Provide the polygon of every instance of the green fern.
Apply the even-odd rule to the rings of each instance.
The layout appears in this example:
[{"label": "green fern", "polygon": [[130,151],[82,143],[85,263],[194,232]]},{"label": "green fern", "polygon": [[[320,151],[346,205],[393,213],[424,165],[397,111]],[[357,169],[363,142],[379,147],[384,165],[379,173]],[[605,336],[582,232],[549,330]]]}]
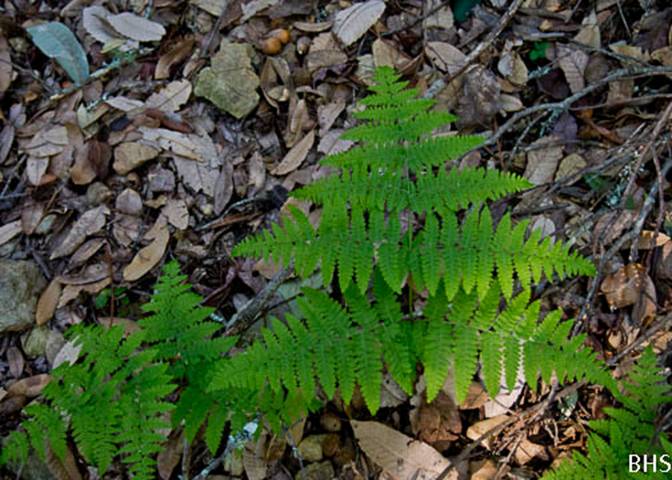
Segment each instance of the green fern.
[{"label": "green fern", "polygon": [[156,350],[138,350],[143,338],[142,332],[124,337],[123,329],[118,326],[107,329],[97,326],[73,329],[71,333],[81,347],[81,360],[73,365],[66,363],[53,370],[52,379],[44,390],[44,404],[35,404],[25,409],[29,419],[23,423],[23,431],[14,432],[10,437],[2,456],[2,462],[26,460],[30,445],[43,459],[48,445],[57,457],[64,459],[67,433],[71,433],[82,456],[90,464],[96,466],[101,474],[108,470],[115,458],[120,457],[123,462],[128,463],[130,472],[138,479],[153,478],[154,456],[160,449],[164,437],[158,431],[169,426],[164,417],[174,407],[163,399],[174,390],[166,365],[156,361]]},{"label": "green fern", "polygon": [[629,473],[629,455],[657,455],[659,460],[663,454],[667,454],[668,462],[672,460],[672,444],[666,434],[657,430],[656,421],[660,406],[669,405],[672,401],[672,389],[656,365],[656,358],[650,347],[643,354],[629,375],[623,392],[613,391],[617,400],[623,405],[619,408],[605,408],[605,413],[610,417],[605,420],[595,420],[588,422],[591,430],[586,446],[587,456],[576,451],[570,460],[562,462],[557,469],[547,473],[543,478],[547,480],[581,479],[586,478],[631,479],[643,478],[652,479],[660,479],[669,478],[670,472],[665,472],[662,463],[657,472],[638,472]]}]

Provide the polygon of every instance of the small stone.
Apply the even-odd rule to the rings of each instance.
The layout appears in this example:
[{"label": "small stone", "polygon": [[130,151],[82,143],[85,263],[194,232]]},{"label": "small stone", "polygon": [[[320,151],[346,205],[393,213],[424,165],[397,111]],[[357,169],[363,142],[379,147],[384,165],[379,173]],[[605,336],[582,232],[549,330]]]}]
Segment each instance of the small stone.
[{"label": "small stone", "polygon": [[139,194],[134,189],[127,188],[118,195],[115,204],[115,206],[118,211],[129,215],[139,216],[142,212],[143,208],[143,204],[142,199]]},{"label": "small stone", "polygon": [[86,197],[87,202],[91,206],[96,206],[101,205],[111,198],[112,194],[110,190],[107,186],[100,182],[95,182],[87,188]]},{"label": "small stone", "polygon": [[305,438],[299,443],[298,448],[299,453],[305,462],[318,462],[322,460],[323,454],[322,444],[324,439],[324,435],[312,435]]},{"label": "small stone", "polygon": [[295,479],[300,480],[331,480],[335,478],[335,472],[333,466],[329,461],[318,463],[313,463],[307,466],[296,475]]},{"label": "small stone", "polygon": [[49,336],[49,329],[45,326],[35,328],[21,336],[21,340],[22,348],[27,357],[34,358],[45,355],[45,353]]},{"label": "small stone", "polygon": [[47,284],[36,263],[29,261],[0,260],[0,333],[22,331],[33,325],[35,321],[35,309],[39,296]]},{"label": "small stone", "polygon": [[339,432],[342,427],[340,418],[336,414],[329,412],[325,412],[320,419],[320,424],[326,431],[331,432]]}]

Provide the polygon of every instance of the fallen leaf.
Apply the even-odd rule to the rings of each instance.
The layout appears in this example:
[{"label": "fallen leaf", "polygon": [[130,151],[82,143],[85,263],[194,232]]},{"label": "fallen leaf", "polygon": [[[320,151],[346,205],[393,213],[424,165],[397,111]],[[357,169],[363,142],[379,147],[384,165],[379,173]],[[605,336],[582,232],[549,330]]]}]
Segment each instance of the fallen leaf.
[{"label": "fallen leaf", "polygon": [[[466,435],[470,440],[476,440],[505,422],[508,421],[509,417],[505,415],[500,415],[491,418],[476,422],[468,428]],[[484,446],[489,449],[491,445],[490,438],[488,438],[483,441]]]},{"label": "fallen leaf", "polygon": [[449,5],[443,4],[442,0],[428,0],[423,6],[427,12],[436,12],[424,18],[423,25],[423,29],[434,28],[438,28],[448,30],[454,26],[454,20],[453,13]]},{"label": "fallen leaf", "polygon": [[638,240],[637,248],[641,250],[647,250],[662,246],[670,241],[670,237],[667,235],[661,232],[656,233],[655,231],[647,230],[642,231]]},{"label": "fallen leaf", "polygon": [[86,54],[82,46],[69,28],[60,22],[48,22],[29,27],[26,30],[31,37],[34,44],[48,57],[54,59],[77,85],[83,85],[89,77],[89,66]]},{"label": "fallen leaf", "polygon": [[582,25],[580,30],[574,38],[574,41],[591,47],[598,50],[601,46],[601,35],[597,16],[595,11],[591,10],[589,14],[582,20]]},{"label": "fallen leaf", "polygon": [[0,246],[10,241],[22,232],[21,220],[16,220],[0,227]]},{"label": "fallen leaf", "polygon": [[62,289],[60,282],[56,279],[54,279],[41,294],[36,307],[36,324],[39,326],[46,324],[53,316],[58,304]]},{"label": "fallen leaf", "polygon": [[25,360],[20,350],[15,346],[10,346],[6,351],[7,363],[9,364],[9,368],[11,375],[15,378],[20,378],[23,372],[25,364]]},{"label": "fallen leaf", "polygon": [[154,77],[157,80],[162,80],[170,78],[170,71],[172,67],[186,59],[193,51],[195,42],[195,38],[192,36],[187,36],[169,47],[166,53],[165,53],[160,56],[155,68]]},{"label": "fallen leaf", "polygon": [[[587,165],[586,160],[581,155],[574,153],[562,159],[555,175],[555,180],[560,180],[564,178],[568,178],[583,170]],[[577,176],[570,184],[576,183],[581,178]]]},{"label": "fallen leaf", "polygon": [[214,211],[217,216],[222,213],[232,197],[234,188],[233,175],[234,171],[232,162],[226,158],[223,161],[222,167],[215,186],[214,193]]},{"label": "fallen leaf", "polygon": [[49,471],[55,480],[81,480],[82,478],[78,468],[77,463],[69,445],[65,443],[65,450],[63,458],[61,458],[55,454],[50,444],[47,443],[46,454],[46,464]]},{"label": "fallen leaf", "polygon": [[77,220],[61,243],[54,250],[50,256],[50,260],[53,260],[71,254],[85,241],[87,237],[96,233],[102,229],[106,225],[106,220],[105,216],[110,213],[108,208],[104,206],[100,206],[87,211]]},{"label": "fallen leaf", "polygon": [[143,42],[159,41],[166,33],[165,29],[162,25],[130,12],[126,12],[115,15],[107,16],[107,20],[116,32],[130,39]]},{"label": "fallen leaf", "polygon": [[137,168],[148,161],[154,158],[159,154],[159,150],[144,144],[133,142],[126,142],[117,146],[114,151],[114,156],[115,160],[113,166],[114,170],[119,174],[124,175]]},{"label": "fallen leaf", "polygon": [[9,386],[7,390],[8,397],[22,395],[29,398],[37,397],[47,385],[51,378],[49,374],[40,374],[25,378],[24,378]]},{"label": "fallen leaf", "polygon": [[[352,420],[351,425],[361,448],[368,457],[394,479],[404,480],[413,478],[417,480],[427,480],[437,478],[452,463],[433,448],[425,443],[407,436],[379,422],[369,421],[362,422]],[[458,480],[458,471],[454,467],[444,479]]]},{"label": "fallen leaf", "polygon": [[181,199],[169,199],[161,212],[167,219],[170,224],[180,230],[184,230],[188,227],[189,221],[189,213],[185,201]]},{"label": "fallen leaf", "polygon": [[35,186],[38,186],[42,184],[43,178],[45,175],[49,166],[49,158],[47,157],[39,158],[41,157],[34,157],[30,156],[26,161],[26,175],[30,183]]},{"label": "fallen leaf", "polygon": [[315,130],[312,130],[301,139],[285,156],[277,167],[272,170],[270,174],[278,176],[285,175],[297,169],[302,164],[313,145],[315,138]]},{"label": "fallen leaf", "polygon": [[242,17],[240,21],[242,23],[251,18],[259,12],[276,4],[280,1],[278,0],[253,0],[242,5]]},{"label": "fallen leaf", "polygon": [[211,66],[202,70],[198,76],[194,92],[198,96],[205,97],[221,109],[228,112],[239,119],[243,118],[255,108],[259,101],[259,96],[256,91],[260,83],[259,79],[251,64],[251,46],[232,43],[223,38],[218,52],[212,59]]},{"label": "fallen leaf", "polygon": [[9,88],[13,78],[13,71],[9,46],[8,42],[4,36],[0,36],[0,94],[4,93]]},{"label": "fallen leaf", "polygon": [[113,15],[110,11],[103,7],[98,5],[86,7],[82,10],[82,24],[87,33],[93,37],[96,40],[104,44],[121,39],[120,35],[114,30],[107,20],[109,16]]},{"label": "fallen leaf", "polygon": [[546,136],[533,143],[527,157],[527,163],[524,175],[530,182],[536,185],[541,185],[553,180],[557,166],[563,154],[563,149],[562,145],[558,145],[557,139],[553,136]]},{"label": "fallen leaf", "polygon": [[332,31],[337,38],[347,47],[356,41],[371,27],[380,19],[385,9],[385,2],[381,0],[371,0],[355,4],[338,12],[335,17]]},{"label": "fallen leaf", "polygon": [[145,108],[154,108],[166,112],[175,112],[188,100],[192,90],[191,84],[188,80],[185,79],[171,82],[159,91],[153,94],[145,101]]},{"label": "fallen leaf", "polygon": [[129,281],[135,281],[141,278],[156,266],[163,256],[168,245],[170,237],[168,229],[164,228],[158,234],[154,240],[148,245],[140,250],[135,256],[130,264],[124,269],[123,274],[124,280]]},{"label": "fallen leaf", "polygon": [[52,368],[56,368],[67,361],[71,366],[76,362],[78,358],[82,348],[81,344],[78,344],[76,338],[74,340],[66,342],[55,356]]},{"label": "fallen leaf", "polygon": [[184,434],[182,429],[177,432],[173,431],[166,442],[163,445],[163,447],[157,455],[157,468],[159,475],[162,480],[169,480],[172,476],[173,471],[178,464],[184,450]]},{"label": "fallen leaf", "polygon": [[425,53],[430,60],[435,64],[437,68],[445,72],[452,74],[456,73],[466,62],[466,55],[454,46],[446,42],[441,42],[433,41],[427,43],[425,47]]},{"label": "fallen leaf", "polygon": [[589,55],[582,50],[565,45],[559,44],[556,47],[558,64],[563,72],[572,93],[577,93],[585,88],[585,81],[584,74],[589,61]]},{"label": "fallen leaf", "polygon": [[516,449],[514,454],[514,458],[519,465],[524,465],[528,463],[536,457],[545,457],[545,447],[541,445],[532,442],[525,438],[518,445]]},{"label": "fallen leaf", "polygon": [[27,154],[33,157],[48,157],[62,153],[65,148],[69,143],[68,132],[66,127],[61,125],[39,130],[27,145],[23,149]]},{"label": "fallen leaf", "polygon": [[632,263],[622,267],[614,273],[605,277],[601,284],[600,289],[605,295],[607,301],[612,309],[621,308],[637,303],[644,290],[648,277],[645,267],[638,263]]},{"label": "fallen leaf", "polygon": [[526,84],[528,79],[528,70],[526,64],[518,53],[514,51],[509,51],[500,57],[497,65],[499,72],[503,75],[513,84],[520,87]]}]

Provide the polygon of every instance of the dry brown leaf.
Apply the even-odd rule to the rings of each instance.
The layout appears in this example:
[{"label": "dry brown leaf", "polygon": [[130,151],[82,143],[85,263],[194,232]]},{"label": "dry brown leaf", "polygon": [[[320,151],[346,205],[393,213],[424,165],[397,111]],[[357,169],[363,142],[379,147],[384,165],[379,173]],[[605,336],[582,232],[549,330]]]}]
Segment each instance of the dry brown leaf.
[{"label": "dry brown leaf", "polygon": [[435,64],[437,68],[445,72],[452,74],[456,73],[464,64],[466,61],[466,55],[454,46],[446,42],[427,42],[425,49],[425,53],[430,60]]},{"label": "dry brown leaf", "polygon": [[243,15],[240,21],[242,23],[251,18],[255,15],[261,11],[266,9],[278,3],[280,0],[253,0],[242,5],[242,13]]},{"label": "dry brown leaf", "polygon": [[113,13],[101,6],[96,5],[94,6],[85,7],[82,11],[82,24],[87,33],[100,42],[104,44],[121,39],[122,37],[111,26],[106,19]]},{"label": "dry brown leaf", "polygon": [[[508,420],[510,418],[506,415],[501,415],[483,420],[475,423],[469,427],[466,434],[469,439],[476,440]],[[491,439],[484,439],[483,444],[486,448],[490,449]]]},{"label": "dry brown leaf", "polygon": [[[587,166],[586,160],[580,155],[576,153],[573,153],[562,159],[555,175],[555,179],[558,180],[575,175]],[[581,178],[577,176],[570,184],[576,183]]]},{"label": "dry brown leaf", "polygon": [[7,349],[6,354],[7,360],[9,367],[10,372],[14,378],[20,378],[23,372],[25,364],[25,360],[20,350],[16,346],[12,346]]},{"label": "dry brown leaf", "polygon": [[162,25],[130,12],[125,12],[115,15],[109,15],[106,20],[113,28],[117,32],[123,36],[134,40],[142,42],[159,41],[165,35],[166,31]]},{"label": "dry brown leaf", "polygon": [[228,204],[232,197],[234,188],[233,174],[234,172],[232,162],[227,158],[225,158],[214,189],[214,211],[217,216],[222,213]]},{"label": "dry brown leaf", "polygon": [[474,461],[470,462],[470,480],[495,480],[498,472],[497,464],[491,459],[484,459],[486,460]]},{"label": "dry brown leaf", "polygon": [[22,232],[21,220],[16,220],[0,227],[0,246],[10,241],[15,237]]},{"label": "dry brown leaf", "polygon": [[347,47],[356,41],[371,27],[375,24],[382,15],[385,9],[385,3],[381,0],[370,0],[355,4],[350,7],[340,11],[336,14],[332,31],[337,38]]},{"label": "dry brown leaf", "polygon": [[133,142],[127,142],[119,145],[115,148],[114,153],[115,160],[113,166],[114,170],[119,174],[124,175],[148,161],[154,158],[159,154],[159,150],[144,144]]},{"label": "dry brown leaf", "polygon": [[572,93],[577,93],[585,88],[585,80],[584,75],[589,59],[588,54],[581,50],[567,45],[558,44],[556,47],[558,63],[563,72]]},{"label": "dry brown leaf", "polygon": [[116,109],[127,113],[144,107],[144,103],[141,101],[133,99],[123,96],[117,96],[115,97],[110,97],[105,100],[106,104]]},{"label": "dry brown leaf", "polygon": [[180,230],[184,230],[188,227],[189,221],[189,214],[187,206],[184,200],[180,199],[169,199],[161,212],[167,219],[170,224]]},{"label": "dry brown leaf", "polygon": [[192,85],[188,80],[184,79],[171,82],[159,91],[151,95],[145,103],[145,107],[150,108],[154,108],[166,112],[176,112],[190,97],[192,90]]},{"label": "dry brown leaf", "polygon": [[500,57],[497,67],[501,74],[503,75],[513,84],[520,87],[526,84],[528,79],[528,70],[526,64],[518,53],[514,51],[509,51]]},{"label": "dry brown leaf", "polygon": [[66,442],[65,447],[65,454],[62,459],[53,452],[51,445],[47,445],[46,454],[46,463],[49,471],[55,480],[81,480],[82,478],[81,474],[77,466],[77,463],[69,445]]},{"label": "dry brown leaf", "polygon": [[46,324],[53,316],[58,304],[62,289],[61,284],[57,279],[53,279],[47,287],[41,294],[36,307],[36,324],[39,326]]},{"label": "dry brown leaf", "polygon": [[92,295],[97,294],[112,283],[112,279],[108,276],[98,281],[94,281],[90,283],[82,284],[71,284],[64,287],[61,294],[57,308],[61,308],[77,298],[81,292],[86,292]]},{"label": "dry brown leaf", "polygon": [[157,468],[159,475],[162,480],[169,480],[172,476],[173,471],[178,464],[184,450],[184,434],[182,430],[178,432],[172,432],[167,441],[163,445],[163,447],[157,456]]},{"label": "dry brown leaf", "polygon": [[5,37],[0,35],[0,94],[4,93],[10,86],[13,76],[13,72],[10,53],[9,45]]},{"label": "dry brown leaf", "polygon": [[123,274],[124,280],[129,281],[135,281],[141,278],[157,265],[163,256],[168,245],[170,237],[169,232],[167,228],[163,228],[152,242],[148,245],[140,250],[133,259],[131,263],[124,269]]},{"label": "dry brown leaf", "polygon": [[285,175],[297,169],[302,164],[313,145],[315,138],[315,130],[312,130],[301,139],[285,156],[277,167],[276,166],[270,173],[277,176]]},{"label": "dry brown leaf", "polygon": [[409,57],[395,47],[395,45],[391,42],[380,39],[376,39],[372,45],[372,50],[375,67],[385,66],[389,66],[399,70],[410,61]]},{"label": "dry brown leaf", "polygon": [[77,220],[61,243],[54,250],[50,256],[51,260],[72,254],[86,239],[87,237],[96,233],[102,229],[106,223],[106,216],[110,213],[108,208],[104,206],[100,206],[87,211]]},{"label": "dry brown leaf", "polygon": [[448,30],[454,26],[454,18],[453,13],[449,5],[445,4],[442,0],[429,0],[423,4],[426,12],[436,12],[424,18],[423,25],[423,29],[434,28],[438,28]]},{"label": "dry brown leaf", "polygon": [[41,184],[49,166],[49,157],[29,157],[26,162],[26,175],[30,183],[35,186],[39,186]]},{"label": "dry brown leaf", "polygon": [[540,185],[552,181],[559,162],[563,154],[563,149],[556,136],[548,136],[540,139],[533,143],[527,157],[527,163],[524,175],[530,182],[536,185]]},{"label": "dry brown leaf", "polygon": [[655,287],[645,268],[641,264],[635,263],[631,263],[621,268],[616,272],[606,277],[603,281],[600,288],[605,295],[607,301],[612,309],[621,308],[631,305],[635,305],[633,312],[633,317],[645,325],[649,323],[656,311],[656,296]]},{"label": "dry brown leaf", "polygon": [[578,34],[574,37],[574,41],[591,47],[597,49],[601,48],[601,34],[596,13],[593,9],[582,21],[582,26]]},{"label": "dry brown leaf", "polygon": [[[351,421],[352,428],[361,448],[367,456],[393,478],[403,480],[413,478],[417,480],[425,480],[437,478],[452,463],[432,447],[423,442],[411,438],[381,423],[373,421]],[[457,469],[452,469],[445,478],[455,480],[459,478]]]},{"label": "dry brown leaf", "polygon": [[164,80],[170,78],[170,71],[173,65],[175,65],[186,59],[193,51],[195,40],[193,36],[188,36],[180,40],[170,47],[166,53],[162,54],[157,63],[155,68],[154,77],[157,80]]},{"label": "dry brown leaf", "polygon": [[21,212],[21,225],[23,233],[27,235],[32,235],[44,217],[44,204],[40,203],[32,203],[26,205]]},{"label": "dry brown leaf", "polygon": [[25,152],[32,157],[46,157],[56,155],[62,152],[69,142],[67,127],[58,125],[38,131],[28,144],[24,148]]},{"label": "dry brown leaf", "polygon": [[21,395],[29,398],[33,398],[39,395],[49,382],[51,378],[49,374],[40,374],[25,378],[24,378],[9,386],[7,390],[8,397],[11,397]]},{"label": "dry brown leaf", "polygon": [[519,465],[524,465],[530,462],[533,458],[538,457],[546,457],[546,451],[544,446],[534,443],[525,438],[520,443],[517,447],[514,454],[514,458]]},{"label": "dry brown leaf", "polygon": [[637,248],[641,250],[647,250],[662,246],[670,241],[670,237],[667,235],[661,232],[656,233],[655,231],[647,230],[642,231],[638,240]]}]

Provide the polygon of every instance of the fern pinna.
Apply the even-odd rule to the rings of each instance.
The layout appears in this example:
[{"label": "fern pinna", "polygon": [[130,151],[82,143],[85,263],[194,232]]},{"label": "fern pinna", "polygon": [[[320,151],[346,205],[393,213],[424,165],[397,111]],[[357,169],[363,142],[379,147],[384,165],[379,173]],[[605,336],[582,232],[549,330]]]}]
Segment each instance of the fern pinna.
[{"label": "fern pinna", "polygon": [[[609,419],[589,421],[591,431],[586,445],[587,455],[575,451],[571,458],[560,463],[558,467],[543,476],[543,480],[570,480],[596,478],[615,479],[637,479],[641,478],[662,480],[670,477],[672,470],[672,439],[658,427],[656,421],[662,407],[672,405],[672,386],[666,382],[666,377],[656,365],[656,356],[650,347],[644,351],[638,362],[627,376],[623,391],[613,390],[614,395],[621,404],[620,408],[604,408]],[[644,469],[645,457],[647,468]]]},{"label": "fern pinna", "polygon": [[452,364],[457,376],[457,397],[463,399],[480,362],[489,393],[496,394],[502,377],[510,387],[523,364],[527,380],[535,387],[538,374],[547,381],[554,370],[560,378],[582,378],[610,384],[611,379],[591,352],[582,348],[583,336],[568,340],[569,322],[562,322],[561,312],[550,312],[539,325],[539,302],[530,304],[530,286],[543,277],[592,274],[594,265],[559,242],[554,242],[535,229],[528,236],[529,222],[514,223],[508,213],[495,222],[487,203],[530,187],[529,182],[518,175],[480,168],[448,168],[448,162],[481,144],[481,136],[432,133],[456,119],[450,114],[433,110],[434,101],[416,98],[416,93],[389,68],[377,69],[373,94],[362,100],[354,116],[363,122],[342,136],[359,144],[351,150],[324,158],[323,163],[336,168],[337,172],[296,191],[293,196],[321,207],[319,226],[315,229],[301,209],[289,207],[289,215],[269,230],[239,243],[233,254],[262,257],[287,265],[292,261],[298,273],[305,278],[320,268],[325,291],[329,290],[335,277],[345,300],[343,306],[324,293],[307,291],[299,306],[304,319],[288,317],[286,324],[277,320],[247,352],[223,362],[210,387],[214,390],[243,385],[313,396],[317,379],[327,397],[334,395],[336,385],[347,400],[357,382],[371,411],[379,407],[381,378],[385,368],[408,393],[413,389],[417,363],[423,364],[429,401],[437,395]]}]

